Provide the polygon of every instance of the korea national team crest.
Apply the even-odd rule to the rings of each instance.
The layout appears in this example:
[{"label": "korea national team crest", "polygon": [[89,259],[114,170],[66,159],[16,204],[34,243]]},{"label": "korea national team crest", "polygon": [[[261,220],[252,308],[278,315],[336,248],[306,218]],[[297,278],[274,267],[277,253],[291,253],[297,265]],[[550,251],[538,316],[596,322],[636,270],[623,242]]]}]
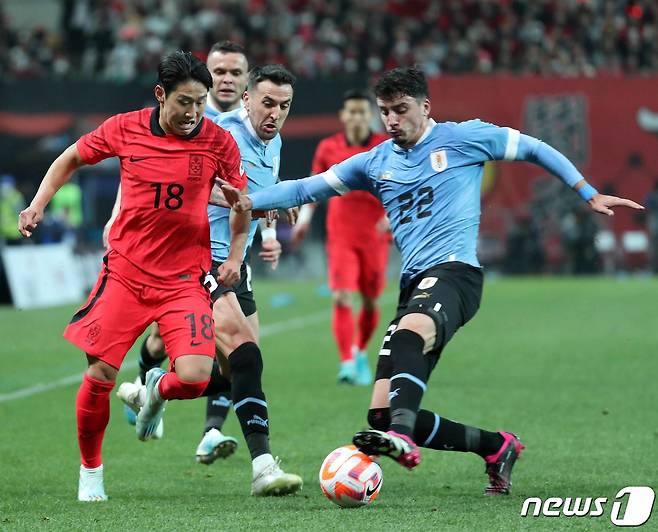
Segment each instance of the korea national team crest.
[{"label": "korea national team crest", "polygon": [[193,181],[198,181],[202,178],[203,164],[203,156],[193,154],[189,156],[188,180]]},{"label": "korea national team crest", "polygon": [[442,172],[447,169],[448,165],[448,159],[447,155],[446,150],[439,150],[430,153],[430,160],[432,168],[437,172]]}]

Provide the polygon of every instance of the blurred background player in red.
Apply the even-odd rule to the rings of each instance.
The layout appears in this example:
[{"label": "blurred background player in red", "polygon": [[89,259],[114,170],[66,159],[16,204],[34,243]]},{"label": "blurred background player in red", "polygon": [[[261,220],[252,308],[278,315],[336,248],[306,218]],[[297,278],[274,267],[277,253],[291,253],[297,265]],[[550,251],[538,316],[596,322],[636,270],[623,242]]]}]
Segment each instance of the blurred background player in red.
[{"label": "blurred background player in red", "polygon": [[[332,328],[340,356],[339,383],[369,385],[372,381],[372,375],[368,364],[367,345],[379,322],[379,309],[377,301],[385,285],[390,238],[388,221],[381,203],[372,195],[363,191],[353,191],[341,197],[333,198],[329,201],[326,221],[329,286],[332,291],[333,303]],[[365,91],[351,90],[344,94],[339,116],[345,130],[324,139],[319,143],[313,158],[311,174],[318,174],[356,154],[367,151],[387,139],[386,135],[376,133],[371,129],[372,115],[370,99]],[[302,207],[298,221],[293,230],[293,243],[298,245],[308,233],[316,204],[309,204]],[[353,307],[353,295],[356,291],[361,295],[362,305],[355,325]]]}]

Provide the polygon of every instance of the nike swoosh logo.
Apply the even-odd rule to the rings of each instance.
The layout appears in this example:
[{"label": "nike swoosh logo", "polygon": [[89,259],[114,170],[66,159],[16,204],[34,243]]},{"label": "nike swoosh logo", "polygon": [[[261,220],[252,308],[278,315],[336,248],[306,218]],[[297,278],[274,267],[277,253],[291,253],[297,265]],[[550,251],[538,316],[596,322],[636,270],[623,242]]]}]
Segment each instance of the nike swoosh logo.
[{"label": "nike swoosh logo", "polygon": [[148,158],[149,157],[140,157],[130,156],[130,162],[136,162],[144,160]]},{"label": "nike swoosh logo", "polygon": [[191,343],[190,341],[190,346],[194,347],[197,346],[201,345],[202,343],[203,342],[192,341]]},{"label": "nike swoosh logo", "polygon": [[366,489],[366,497],[370,497],[375,493],[376,493],[380,486],[382,481],[382,478],[380,478],[377,484],[373,487],[368,486]]}]

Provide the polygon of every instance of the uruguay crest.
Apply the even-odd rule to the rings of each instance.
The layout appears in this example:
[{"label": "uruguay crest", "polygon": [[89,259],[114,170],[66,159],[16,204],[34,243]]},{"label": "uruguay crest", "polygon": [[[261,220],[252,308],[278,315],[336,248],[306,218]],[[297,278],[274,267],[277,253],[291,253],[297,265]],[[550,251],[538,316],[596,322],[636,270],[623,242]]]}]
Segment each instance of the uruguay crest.
[{"label": "uruguay crest", "polygon": [[441,172],[448,168],[448,159],[447,155],[446,150],[439,150],[430,153],[430,160],[432,168],[437,172]]}]

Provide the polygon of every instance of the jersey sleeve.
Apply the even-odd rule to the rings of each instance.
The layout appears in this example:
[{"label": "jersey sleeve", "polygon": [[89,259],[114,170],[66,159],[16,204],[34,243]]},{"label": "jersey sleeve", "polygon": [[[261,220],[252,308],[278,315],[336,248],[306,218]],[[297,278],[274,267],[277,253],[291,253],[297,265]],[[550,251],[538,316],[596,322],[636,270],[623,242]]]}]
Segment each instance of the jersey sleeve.
[{"label": "jersey sleeve", "polygon": [[247,184],[247,178],[241,161],[241,157],[239,149],[235,140],[229,132],[225,132],[223,149],[221,151],[221,156],[218,161],[218,173],[219,177],[233,186],[241,190],[245,188]]},{"label": "jersey sleeve", "polygon": [[119,155],[118,150],[120,139],[120,117],[116,115],[109,118],[105,121],[96,129],[84,135],[76,142],[76,146],[84,162],[88,164],[94,164],[104,159]]},{"label": "jersey sleeve", "polygon": [[507,127],[501,127],[476,119],[458,124],[458,137],[465,152],[472,159],[482,162],[489,160],[515,160],[517,156],[520,136],[519,130]]},{"label": "jersey sleeve", "polygon": [[351,190],[363,190],[373,192],[372,187],[368,178],[368,169],[371,158],[371,151],[357,154],[340,163],[333,165],[330,169],[325,172],[325,178],[334,189],[341,195]]}]

